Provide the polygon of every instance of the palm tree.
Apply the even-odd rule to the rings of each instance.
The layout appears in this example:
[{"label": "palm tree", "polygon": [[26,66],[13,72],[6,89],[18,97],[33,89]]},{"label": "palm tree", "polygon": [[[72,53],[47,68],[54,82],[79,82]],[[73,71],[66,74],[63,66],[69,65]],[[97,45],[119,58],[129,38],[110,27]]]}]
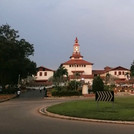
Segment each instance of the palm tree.
[{"label": "palm tree", "polygon": [[62,66],[60,66],[54,73],[53,77],[55,82],[59,85],[60,83],[65,81],[65,77],[66,77],[68,81],[68,74],[67,69],[66,69]]},{"label": "palm tree", "polygon": [[106,74],[105,83],[108,84],[110,79],[110,74],[108,73]]},{"label": "palm tree", "polygon": [[128,80],[130,77],[130,73],[128,72],[126,72],[125,75],[127,78]]},{"label": "palm tree", "polygon": [[75,72],[75,78],[78,79],[80,75],[80,73],[79,72]]}]

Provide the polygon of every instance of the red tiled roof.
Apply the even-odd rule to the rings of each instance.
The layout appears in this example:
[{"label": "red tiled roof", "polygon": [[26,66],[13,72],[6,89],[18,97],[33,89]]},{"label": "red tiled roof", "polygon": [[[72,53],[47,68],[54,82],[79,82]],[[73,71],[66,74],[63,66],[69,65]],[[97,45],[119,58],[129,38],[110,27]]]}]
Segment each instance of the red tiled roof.
[{"label": "red tiled roof", "polygon": [[116,70],[125,70],[129,71],[129,69],[119,66],[117,67],[112,69],[109,71]]},{"label": "red tiled roof", "polygon": [[113,68],[108,66],[107,66],[103,69],[107,72],[109,71]]},{"label": "red tiled roof", "polygon": [[42,70],[47,71],[55,71],[50,69],[49,69],[43,66],[39,66],[38,68],[37,66],[37,70],[44,71]]},{"label": "red tiled roof", "polygon": [[82,59],[77,59],[79,60],[73,59],[75,60],[72,59],[62,64],[63,65],[76,65],[74,64],[81,65],[93,65],[93,63],[91,63]]},{"label": "red tiled roof", "polygon": [[70,55],[70,58],[74,57],[75,58],[83,58],[83,56],[79,53],[75,52],[77,53],[73,53],[71,57]]},{"label": "red tiled roof", "polygon": [[118,84],[122,84],[127,82],[126,79],[118,79],[114,81]]},{"label": "red tiled roof", "polygon": [[92,70],[92,73],[95,74],[101,74],[105,73],[105,70]]}]

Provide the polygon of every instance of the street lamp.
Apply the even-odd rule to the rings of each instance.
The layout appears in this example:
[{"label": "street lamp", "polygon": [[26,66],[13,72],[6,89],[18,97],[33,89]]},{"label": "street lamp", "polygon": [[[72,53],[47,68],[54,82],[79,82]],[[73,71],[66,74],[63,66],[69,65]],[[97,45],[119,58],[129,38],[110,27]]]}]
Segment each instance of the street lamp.
[{"label": "street lamp", "polygon": [[75,64],[75,91],[76,89],[76,62]]}]

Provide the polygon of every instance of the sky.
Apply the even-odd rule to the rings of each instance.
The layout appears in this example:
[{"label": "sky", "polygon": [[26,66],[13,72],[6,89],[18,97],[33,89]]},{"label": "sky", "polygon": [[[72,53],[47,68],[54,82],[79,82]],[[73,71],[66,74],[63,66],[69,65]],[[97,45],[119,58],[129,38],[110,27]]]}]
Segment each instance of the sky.
[{"label": "sky", "polygon": [[56,70],[61,63],[68,61],[70,56],[72,55],[74,42],[75,38],[77,37],[79,41],[81,55],[83,55],[85,60],[94,63],[93,69],[102,69],[106,66],[114,67],[121,66],[129,69],[134,59],[134,0],[37,0],[0,0],[0,25],[8,24],[14,29],[19,31],[20,38],[26,39],[29,43],[34,44],[34,50],[35,48],[34,56],[30,57],[33,61],[37,63],[37,66],[44,66],[48,68]]}]

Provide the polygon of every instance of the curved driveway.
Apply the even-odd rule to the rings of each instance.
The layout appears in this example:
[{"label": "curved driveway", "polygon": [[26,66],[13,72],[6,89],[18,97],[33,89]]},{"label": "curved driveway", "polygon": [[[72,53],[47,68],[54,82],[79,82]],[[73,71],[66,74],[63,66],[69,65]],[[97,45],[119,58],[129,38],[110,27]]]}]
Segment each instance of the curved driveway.
[{"label": "curved driveway", "polygon": [[28,92],[23,94],[18,98],[2,103],[0,103],[0,134],[134,134],[134,126],[132,125],[111,124],[105,123],[99,123],[78,121],[66,120],[48,117],[42,115],[38,113],[38,108],[47,106],[61,102],[66,101],[68,100],[66,99],[47,99],[49,98],[44,99],[42,98],[42,94],[37,91],[30,91]]}]

